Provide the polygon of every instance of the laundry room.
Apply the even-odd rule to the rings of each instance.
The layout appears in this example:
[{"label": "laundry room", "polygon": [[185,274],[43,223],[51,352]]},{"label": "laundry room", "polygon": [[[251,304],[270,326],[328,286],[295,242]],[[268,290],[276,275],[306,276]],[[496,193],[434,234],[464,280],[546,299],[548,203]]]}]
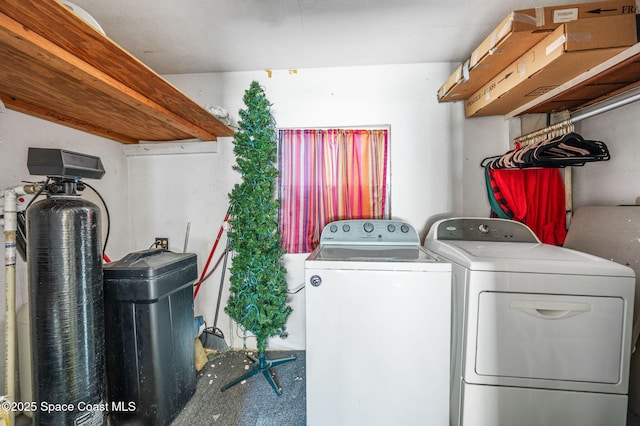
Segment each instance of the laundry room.
[{"label": "laundry room", "polygon": [[[0,414],[5,424],[70,424],[82,418],[90,424],[259,425],[387,424],[391,417],[404,424],[509,425],[515,414],[532,418],[523,425],[640,425],[640,367],[634,367],[634,272],[640,257],[640,226],[633,207],[640,202],[638,132],[640,59],[635,1],[570,2],[566,0],[468,1],[456,8],[433,1],[330,1],[204,2],[0,0],[0,52],[0,85],[0,182],[5,268],[0,277],[0,352]],[[375,164],[349,172],[348,185],[365,177],[382,182],[370,209],[357,210],[363,203],[360,192],[325,208],[314,202],[294,207],[283,201],[286,173],[330,183],[320,172],[328,163],[288,163],[282,148],[285,135],[329,137],[333,131],[371,141],[380,134],[380,151],[339,153],[346,165]],[[494,37],[536,33],[547,10],[567,11],[572,17],[537,32],[562,36],[564,65],[527,76],[522,64],[542,36],[528,48],[512,47],[517,56],[487,78],[485,84],[513,63],[522,65],[512,75],[540,82],[539,99],[510,98],[517,85],[492,98],[504,81],[457,96],[485,66],[473,67],[475,49]],[[505,354],[525,360],[523,353],[486,330],[499,330],[512,341],[524,342],[503,306],[540,315],[553,324],[587,317],[592,320],[558,335],[563,345],[525,346],[540,357],[561,348],[584,363],[556,357],[557,365],[574,363],[575,369],[542,371],[528,364],[525,374]],[[280,273],[273,286],[248,296],[240,278],[245,235],[255,221],[297,242],[269,253],[279,260],[263,269]],[[462,272],[487,276],[460,253],[478,241],[485,266],[496,253],[518,264],[494,284],[458,283],[480,300],[473,312],[460,312],[454,284]],[[599,148],[601,155],[502,170],[499,166],[545,138]],[[71,235],[69,218],[43,208],[58,197],[62,203],[80,203],[97,236],[80,226]],[[466,352],[472,327],[496,355],[476,373]],[[524,260],[537,244],[586,256],[544,250],[539,264],[556,280],[536,285]],[[242,322],[246,312],[275,313],[281,323],[261,334]],[[272,169],[260,173],[252,149],[264,126]],[[444,273],[452,291],[425,290],[405,277],[421,274],[418,282],[439,283]],[[330,287],[337,268],[340,286],[323,306],[308,298]],[[491,181],[521,173],[537,180],[517,182],[497,192]],[[563,280],[572,270],[585,279],[586,292]],[[263,188],[255,182],[272,177],[260,202],[244,192]],[[467,314],[487,312],[491,322],[466,323]],[[616,312],[617,324],[601,321],[599,309]],[[284,208],[301,225],[283,224]],[[554,334],[527,322],[521,330]],[[187,373],[162,373],[185,363]],[[494,40],[487,58],[501,56]],[[469,105],[477,92],[486,106]],[[581,16],[586,9],[600,11],[598,17]],[[257,130],[251,123],[258,117],[267,119]],[[616,281],[609,293],[598,283]],[[473,222],[446,222],[453,218],[473,218]],[[591,359],[588,354],[601,351],[609,355]],[[302,160],[306,154],[298,150],[290,158]],[[584,338],[585,327],[599,332]],[[506,21],[514,28],[498,32]],[[91,264],[87,250],[99,256]],[[414,411],[424,399],[423,414]],[[141,263],[150,270],[134,272]]]}]

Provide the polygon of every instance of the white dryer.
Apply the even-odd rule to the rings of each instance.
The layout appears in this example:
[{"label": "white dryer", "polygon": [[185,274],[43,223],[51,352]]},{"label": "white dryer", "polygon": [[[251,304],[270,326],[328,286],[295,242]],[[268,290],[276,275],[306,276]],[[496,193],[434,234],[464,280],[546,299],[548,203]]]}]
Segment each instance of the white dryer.
[{"label": "white dryer", "polygon": [[331,223],[323,228],[319,247],[305,261],[306,303],[306,394],[307,422],[308,426],[401,425],[447,425],[449,416],[450,327],[451,309],[451,264],[440,261],[421,247],[419,236],[413,227],[405,222],[390,220],[344,220]]},{"label": "white dryer", "polygon": [[529,228],[518,222],[499,219],[471,218],[457,218],[438,221],[431,228],[423,245],[443,260],[453,263],[453,307],[451,424],[469,426],[622,426],[626,424],[631,331],[635,282],[633,270],[619,264],[583,253],[541,243]]}]

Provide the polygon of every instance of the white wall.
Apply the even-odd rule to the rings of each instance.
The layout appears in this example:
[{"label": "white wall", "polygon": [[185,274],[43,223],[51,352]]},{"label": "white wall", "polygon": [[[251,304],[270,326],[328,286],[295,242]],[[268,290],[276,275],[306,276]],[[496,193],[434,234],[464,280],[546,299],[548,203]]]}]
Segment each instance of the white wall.
[{"label": "white wall", "polygon": [[[391,125],[392,214],[411,223],[425,234],[429,216],[462,209],[461,185],[463,181],[455,157],[461,154],[464,129],[451,119],[452,106],[435,102],[436,90],[452,69],[450,64],[421,64],[419,65],[303,70],[291,75],[286,71],[275,71],[271,79],[262,71],[239,73],[166,76],[169,80],[203,106],[222,105],[236,118],[238,109],[243,108],[242,96],[252,80],[261,81],[273,105],[273,113],[280,127],[306,127]],[[31,179],[26,168],[26,154],[28,146],[59,147],[100,156],[107,170],[105,177],[93,183],[106,199],[112,214],[112,232],[107,252],[114,261],[132,251],[147,248],[156,236],[169,236],[172,251],[182,251],[187,223],[192,222],[188,250],[197,254],[200,271],[204,265],[227,208],[227,195],[239,176],[230,168],[234,162],[231,138],[220,138],[216,154],[124,157],[122,144],[7,110],[0,118],[0,188],[16,185],[21,179]],[[289,299],[294,310],[289,323],[290,338],[285,341],[276,340],[272,347],[304,348],[304,290]],[[196,301],[196,314],[205,314],[208,324],[212,323],[220,276],[219,270],[205,283]],[[290,288],[298,287],[304,280],[304,254],[285,258]],[[243,347],[243,340],[222,311],[218,324],[234,347]],[[25,266],[18,265],[19,303],[26,299]],[[226,241],[224,236],[216,253],[220,255]],[[225,281],[224,308],[228,287],[228,276]]]},{"label": "white wall", "polygon": [[[611,160],[586,164],[581,167],[573,167],[573,204],[574,210],[581,206],[594,205],[607,205],[636,204],[636,198],[640,197],[640,145],[638,141],[638,125],[637,118],[640,113],[640,101],[577,123],[575,131],[587,139],[599,140],[605,142],[611,154]],[[453,117],[462,121],[463,132],[461,173],[463,177],[462,193],[464,198],[462,212],[466,215],[486,216],[489,211],[483,179],[478,174],[480,161],[485,157],[500,154],[509,150],[509,123],[499,116],[463,119],[462,104],[455,104],[460,110],[454,112]],[[455,161],[453,167],[458,167]]]},{"label": "white wall", "polygon": [[[26,166],[28,147],[51,148],[61,148],[100,157],[105,169],[105,176],[99,180],[86,179],[86,182],[92,185],[105,199],[111,215],[111,234],[107,248],[108,254],[113,257],[123,256],[128,250],[129,221],[127,213],[128,200],[127,187],[127,169],[123,152],[123,145],[114,141],[89,134],[13,111],[7,110],[4,114],[0,114],[0,190],[19,184],[23,181],[42,181],[43,177],[30,175]],[[83,196],[102,207],[101,201],[89,189],[85,189]],[[103,239],[106,235],[106,215],[103,214]]]},{"label": "white wall", "polygon": [[[253,79],[263,84],[278,127],[325,127],[391,125],[391,210],[394,217],[408,221],[425,234],[429,217],[456,209],[461,198],[453,195],[457,190],[452,186],[463,179],[454,176],[452,156],[457,154],[452,136],[451,105],[437,104],[435,94],[442,81],[449,75],[451,64],[406,65],[342,68],[300,69],[296,73],[275,70],[270,79],[264,71],[165,77],[191,97],[200,96],[200,104],[221,104],[237,119],[239,109],[245,108],[241,98]],[[136,160],[136,165],[130,160],[132,194],[140,192],[135,204],[132,228],[138,237],[144,235],[150,238],[154,232],[171,235],[171,230],[164,230],[150,208],[158,208],[156,200],[166,192],[175,193],[190,178],[210,175],[198,202],[207,206],[199,209],[206,218],[196,228],[200,243],[212,243],[226,209],[226,195],[239,178],[231,168],[234,160],[231,138],[219,141],[219,153],[206,158],[194,157],[187,160],[176,158]],[[277,339],[271,342],[271,347],[304,348],[304,290],[289,298],[294,311],[288,323],[289,338],[284,341]],[[170,167],[174,174],[184,178],[178,183],[162,179],[152,190],[140,191],[133,189],[143,185],[135,174],[142,164],[151,169]],[[196,301],[196,312],[204,315],[210,326],[220,278],[217,272],[204,286]],[[299,287],[304,281],[304,254],[286,257],[289,288]],[[184,208],[174,207],[161,209],[166,226],[172,224],[182,232],[186,220]],[[235,347],[242,347],[243,342],[225,314],[221,313],[218,325]],[[199,249],[199,264],[201,269],[208,251]],[[180,202],[192,207],[196,201],[181,198]],[[223,307],[227,296],[228,282],[226,278]],[[222,88],[219,96],[215,93],[214,86]],[[253,348],[254,342],[250,339],[246,344]]]},{"label": "white wall", "polygon": [[[487,216],[489,211],[480,160],[485,157],[502,153],[508,149],[508,124],[501,116],[465,119],[461,103],[438,104],[435,99],[436,90],[451,70],[451,64],[419,64],[415,65],[312,69],[301,69],[295,74],[276,70],[270,79],[264,71],[231,73],[165,76],[169,80],[203,106],[222,105],[237,119],[244,92],[254,78],[261,83],[273,105],[273,113],[280,127],[306,127],[391,125],[392,214],[413,224],[424,236],[432,220],[443,214]],[[182,251],[187,223],[192,222],[188,249],[198,255],[199,271],[203,267],[227,208],[227,194],[239,177],[230,169],[233,163],[232,138],[220,138],[216,153],[125,158],[121,144],[10,111],[0,115],[0,189],[40,177],[29,176],[26,166],[27,146],[59,147],[100,156],[107,170],[105,177],[93,183],[106,199],[112,214],[112,232],[107,253],[115,260],[131,251],[147,248],[156,236],[168,236],[173,251]],[[575,168],[574,205],[633,203],[640,192],[637,183],[639,145],[635,142],[640,102],[581,123],[578,131],[586,137],[606,141],[612,155],[611,161]],[[289,322],[290,337],[285,342],[275,338],[271,347],[304,348],[304,290],[289,299],[294,311]],[[196,301],[196,314],[203,314],[212,323],[220,276],[219,270],[205,283]],[[304,283],[304,254],[286,257],[289,287],[294,288]],[[218,324],[234,347],[242,347],[243,341],[222,311]],[[26,299],[25,265],[18,262],[19,303]],[[224,236],[216,253],[221,254],[226,240]],[[228,288],[228,275],[225,280],[224,307]],[[87,197],[98,203],[87,190]]]},{"label": "white wall", "polygon": [[611,160],[598,163],[589,163],[582,167],[573,167],[574,189],[574,208],[587,205],[603,205],[636,204],[636,198],[640,196],[640,151],[638,117],[640,113],[640,101],[617,109],[578,123],[576,131],[587,139],[599,140],[605,142],[611,154]]},{"label": "white wall", "polygon": [[[30,175],[26,165],[28,147],[51,148],[60,148],[100,156],[106,171],[102,180],[87,180],[105,199],[111,213],[112,230],[107,249],[108,254],[113,257],[123,256],[129,249],[128,245],[129,225],[127,211],[128,200],[127,191],[127,171],[121,144],[16,112],[8,110],[0,115],[0,191],[18,185],[23,181],[42,181],[44,177]],[[21,306],[28,298],[26,265],[19,256],[16,267],[17,305]],[[4,364],[5,294],[4,289],[0,294],[0,340],[0,364],[2,381],[0,385],[4,390]],[[84,197],[101,206],[101,201],[88,189],[83,192]],[[103,215],[102,235],[106,238],[106,215]],[[5,289],[4,267],[0,279],[0,288]],[[0,236],[0,247],[4,247],[4,232]]]},{"label": "white wall", "polygon": [[[157,236],[168,237],[170,250],[179,252],[183,250],[187,226],[191,222],[187,251],[198,255],[198,276],[202,272],[228,207],[228,195],[236,178],[231,168],[234,160],[232,138],[219,138],[218,142],[207,142],[217,146],[215,153],[128,157],[131,229],[131,250],[140,250],[148,248]],[[220,74],[165,75],[167,80],[179,88],[202,106],[223,106]],[[204,315],[208,326],[212,326],[219,285],[221,264],[215,272],[201,287],[195,301],[195,315]],[[217,326],[224,326],[225,336],[230,339],[229,322],[223,311],[225,305],[223,301]],[[224,233],[209,268],[210,272],[223,252],[226,242],[226,233]],[[227,276],[225,289],[229,289]]]},{"label": "white wall", "polygon": [[459,168],[463,178],[461,186],[462,200],[462,213],[466,216],[488,217],[490,213],[484,175],[484,170],[480,165],[481,161],[487,157],[502,154],[509,150],[508,122],[501,116],[480,117],[464,119],[463,103],[456,103],[457,112],[453,116],[461,118],[463,131],[462,140],[462,156],[457,159],[456,164]]},{"label": "white wall", "polygon": [[[443,215],[489,216],[489,209],[481,161],[485,157],[500,154],[509,149],[509,123],[501,116],[465,119],[462,103],[438,104],[433,95],[451,68],[449,64],[421,64],[419,65],[313,69],[303,69],[292,75],[286,70],[274,71],[270,79],[264,71],[232,73],[165,76],[174,84],[202,105],[223,105],[236,120],[238,109],[244,108],[242,96],[252,80],[258,80],[264,87],[273,107],[272,111],[279,127],[319,127],[373,125],[391,125],[392,214],[413,224],[424,235],[433,221]],[[227,194],[239,177],[230,169],[233,163],[232,138],[221,138],[217,154],[135,158],[129,159],[132,230],[131,244],[134,249],[146,248],[156,236],[170,236],[174,250],[181,250],[187,221],[191,223],[190,251],[198,253],[200,271],[204,264],[227,207]],[[575,168],[574,191],[575,205],[633,203],[640,190],[634,182],[640,167],[633,160],[640,149],[633,141],[633,129],[640,104],[636,104],[584,122],[577,130],[587,137],[605,140],[612,151],[612,161]],[[287,340],[273,339],[271,347],[300,349],[304,347],[304,290],[288,299],[294,310],[288,325],[290,335]],[[219,269],[203,286],[196,302],[196,314],[204,315],[208,324],[212,324],[220,277]],[[289,288],[295,288],[304,284],[304,255],[286,256]],[[244,341],[222,310],[217,323],[234,347],[242,347]],[[225,306],[229,282],[226,276],[221,310]],[[215,254],[220,255],[226,240],[224,236]],[[251,348],[254,343],[250,340],[245,343]]]}]

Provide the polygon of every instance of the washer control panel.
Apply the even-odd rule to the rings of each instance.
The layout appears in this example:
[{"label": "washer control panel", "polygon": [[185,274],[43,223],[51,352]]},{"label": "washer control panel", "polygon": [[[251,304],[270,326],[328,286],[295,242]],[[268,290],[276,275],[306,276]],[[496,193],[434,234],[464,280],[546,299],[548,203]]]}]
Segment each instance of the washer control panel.
[{"label": "washer control panel", "polygon": [[395,220],[373,219],[355,219],[351,220],[341,220],[332,222],[326,225],[323,229],[320,240],[320,244],[370,244],[393,245],[419,245],[420,240],[417,232],[414,227],[403,221]]}]

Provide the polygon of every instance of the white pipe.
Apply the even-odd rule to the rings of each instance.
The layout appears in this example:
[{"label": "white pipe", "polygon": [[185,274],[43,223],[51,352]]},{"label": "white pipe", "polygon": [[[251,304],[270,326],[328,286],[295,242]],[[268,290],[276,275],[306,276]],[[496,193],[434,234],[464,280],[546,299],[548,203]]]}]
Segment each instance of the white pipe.
[{"label": "white pipe", "polygon": [[[15,280],[16,264],[17,197],[16,192],[12,189],[7,189],[4,194],[4,224],[5,246],[5,302],[6,306],[5,315],[5,350],[6,358],[5,362],[6,394],[7,400],[11,403],[16,401],[15,388],[16,379],[15,375],[16,363],[16,309],[15,292],[16,284]],[[9,424],[14,426],[15,414],[13,410],[9,410]]]},{"label": "white pipe", "polygon": [[[5,358],[6,397],[9,402],[16,402],[16,365],[17,361],[16,340],[16,260],[17,205],[17,196],[36,193],[41,187],[37,184],[29,184],[8,189],[4,191],[4,224],[5,246],[5,301],[6,305],[5,318]],[[15,425],[15,414],[14,410],[9,410],[9,425]]]}]

